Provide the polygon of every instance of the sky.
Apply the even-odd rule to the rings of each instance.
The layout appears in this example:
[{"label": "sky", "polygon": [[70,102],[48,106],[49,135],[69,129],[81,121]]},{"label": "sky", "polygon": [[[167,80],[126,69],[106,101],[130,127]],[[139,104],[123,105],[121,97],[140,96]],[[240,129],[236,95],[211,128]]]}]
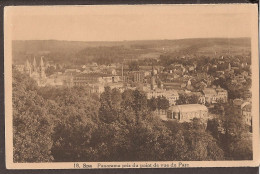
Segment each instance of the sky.
[{"label": "sky", "polygon": [[252,17],[250,12],[252,9],[250,5],[246,6],[237,5],[215,6],[205,5],[199,6],[195,5],[191,6],[183,5],[141,5],[137,6],[131,5],[118,5],[116,6],[109,5],[105,6],[57,6],[13,7],[5,8],[5,22],[10,24],[12,40],[59,40],[82,41],[111,41],[134,40],[174,39],[191,38],[228,37],[230,38],[239,37],[251,37]]}]

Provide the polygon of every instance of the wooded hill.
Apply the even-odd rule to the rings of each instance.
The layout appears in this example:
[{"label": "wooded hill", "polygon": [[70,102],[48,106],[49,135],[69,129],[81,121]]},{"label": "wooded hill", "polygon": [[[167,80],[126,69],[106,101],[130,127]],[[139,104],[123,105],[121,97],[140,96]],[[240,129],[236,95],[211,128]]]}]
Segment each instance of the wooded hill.
[{"label": "wooded hill", "polygon": [[116,41],[112,42],[104,41],[94,41],[90,42],[78,41],[69,41],[47,40],[29,40],[25,41],[15,40],[13,42],[13,51],[12,49],[14,63],[19,64],[24,63],[28,59],[32,59],[35,55],[36,57],[45,56],[45,59],[60,63],[72,62],[76,64],[83,64],[98,59],[111,60],[107,62],[115,60],[116,62],[121,61],[124,59],[133,59],[156,58],[166,54],[177,56],[190,56],[194,57],[202,55],[207,56],[218,56],[230,54],[235,55],[246,55],[250,54],[251,41],[250,38],[196,38],[194,39],[164,40],[151,40],[129,41]]}]

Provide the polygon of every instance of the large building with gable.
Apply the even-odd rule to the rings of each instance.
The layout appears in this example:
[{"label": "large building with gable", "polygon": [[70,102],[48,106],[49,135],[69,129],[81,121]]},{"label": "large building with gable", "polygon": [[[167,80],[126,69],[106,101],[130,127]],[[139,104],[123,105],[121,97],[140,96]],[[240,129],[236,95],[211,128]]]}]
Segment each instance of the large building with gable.
[{"label": "large building with gable", "polygon": [[208,118],[208,110],[206,106],[198,104],[187,104],[183,105],[178,105],[172,106],[168,109],[167,113],[167,117],[168,119],[177,120],[181,122],[189,122],[194,118],[198,118],[203,120],[207,120]]}]

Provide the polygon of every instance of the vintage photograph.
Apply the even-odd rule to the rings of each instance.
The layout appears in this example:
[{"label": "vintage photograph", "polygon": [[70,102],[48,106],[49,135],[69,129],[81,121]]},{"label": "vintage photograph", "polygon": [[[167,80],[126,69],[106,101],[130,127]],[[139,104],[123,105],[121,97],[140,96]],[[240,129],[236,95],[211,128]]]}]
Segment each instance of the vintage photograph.
[{"label": "vintage photograph", "polygon": [[[257,5],[227,5],[131,5],[91,6],[5,7],[5,48],[7,53],[5,57],[6,81],[6,91],[10,92],[8,99],[6,119],[7,130],[7,155],[12,164],[38,164],[72,162],[71,168],[96,168],[92,164],[97,164],[97,168],[120,168],[120,162],[129,162],[129,169],[135,164],[140,167],[164,167],[150,162],[155,161],[174,166],[174,161],[181,161],[184,167],[196,166],[191,162],[226,161],[256,161],[254,145],[260,143],[253,138],[258,136],[258,97],[258,78],[258,72],[257,43]],[[105,163],[113,162],[112,166]]]}]

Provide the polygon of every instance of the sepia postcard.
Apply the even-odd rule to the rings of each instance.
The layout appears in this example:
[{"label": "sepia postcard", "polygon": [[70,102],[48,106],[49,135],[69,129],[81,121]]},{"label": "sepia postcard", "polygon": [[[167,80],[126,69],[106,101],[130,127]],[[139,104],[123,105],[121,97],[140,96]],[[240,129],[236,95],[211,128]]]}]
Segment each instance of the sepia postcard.
[{"label": "sepia postcard", "polygon": [[4,10],[4,45],[6,152],[6,168],[11,169],[100,169],[123,168],[173,168],[259,166],[259,70],[258,47],[258,4],[220,4],[218,5],[101,5],[79,6],[7,6]]}]

